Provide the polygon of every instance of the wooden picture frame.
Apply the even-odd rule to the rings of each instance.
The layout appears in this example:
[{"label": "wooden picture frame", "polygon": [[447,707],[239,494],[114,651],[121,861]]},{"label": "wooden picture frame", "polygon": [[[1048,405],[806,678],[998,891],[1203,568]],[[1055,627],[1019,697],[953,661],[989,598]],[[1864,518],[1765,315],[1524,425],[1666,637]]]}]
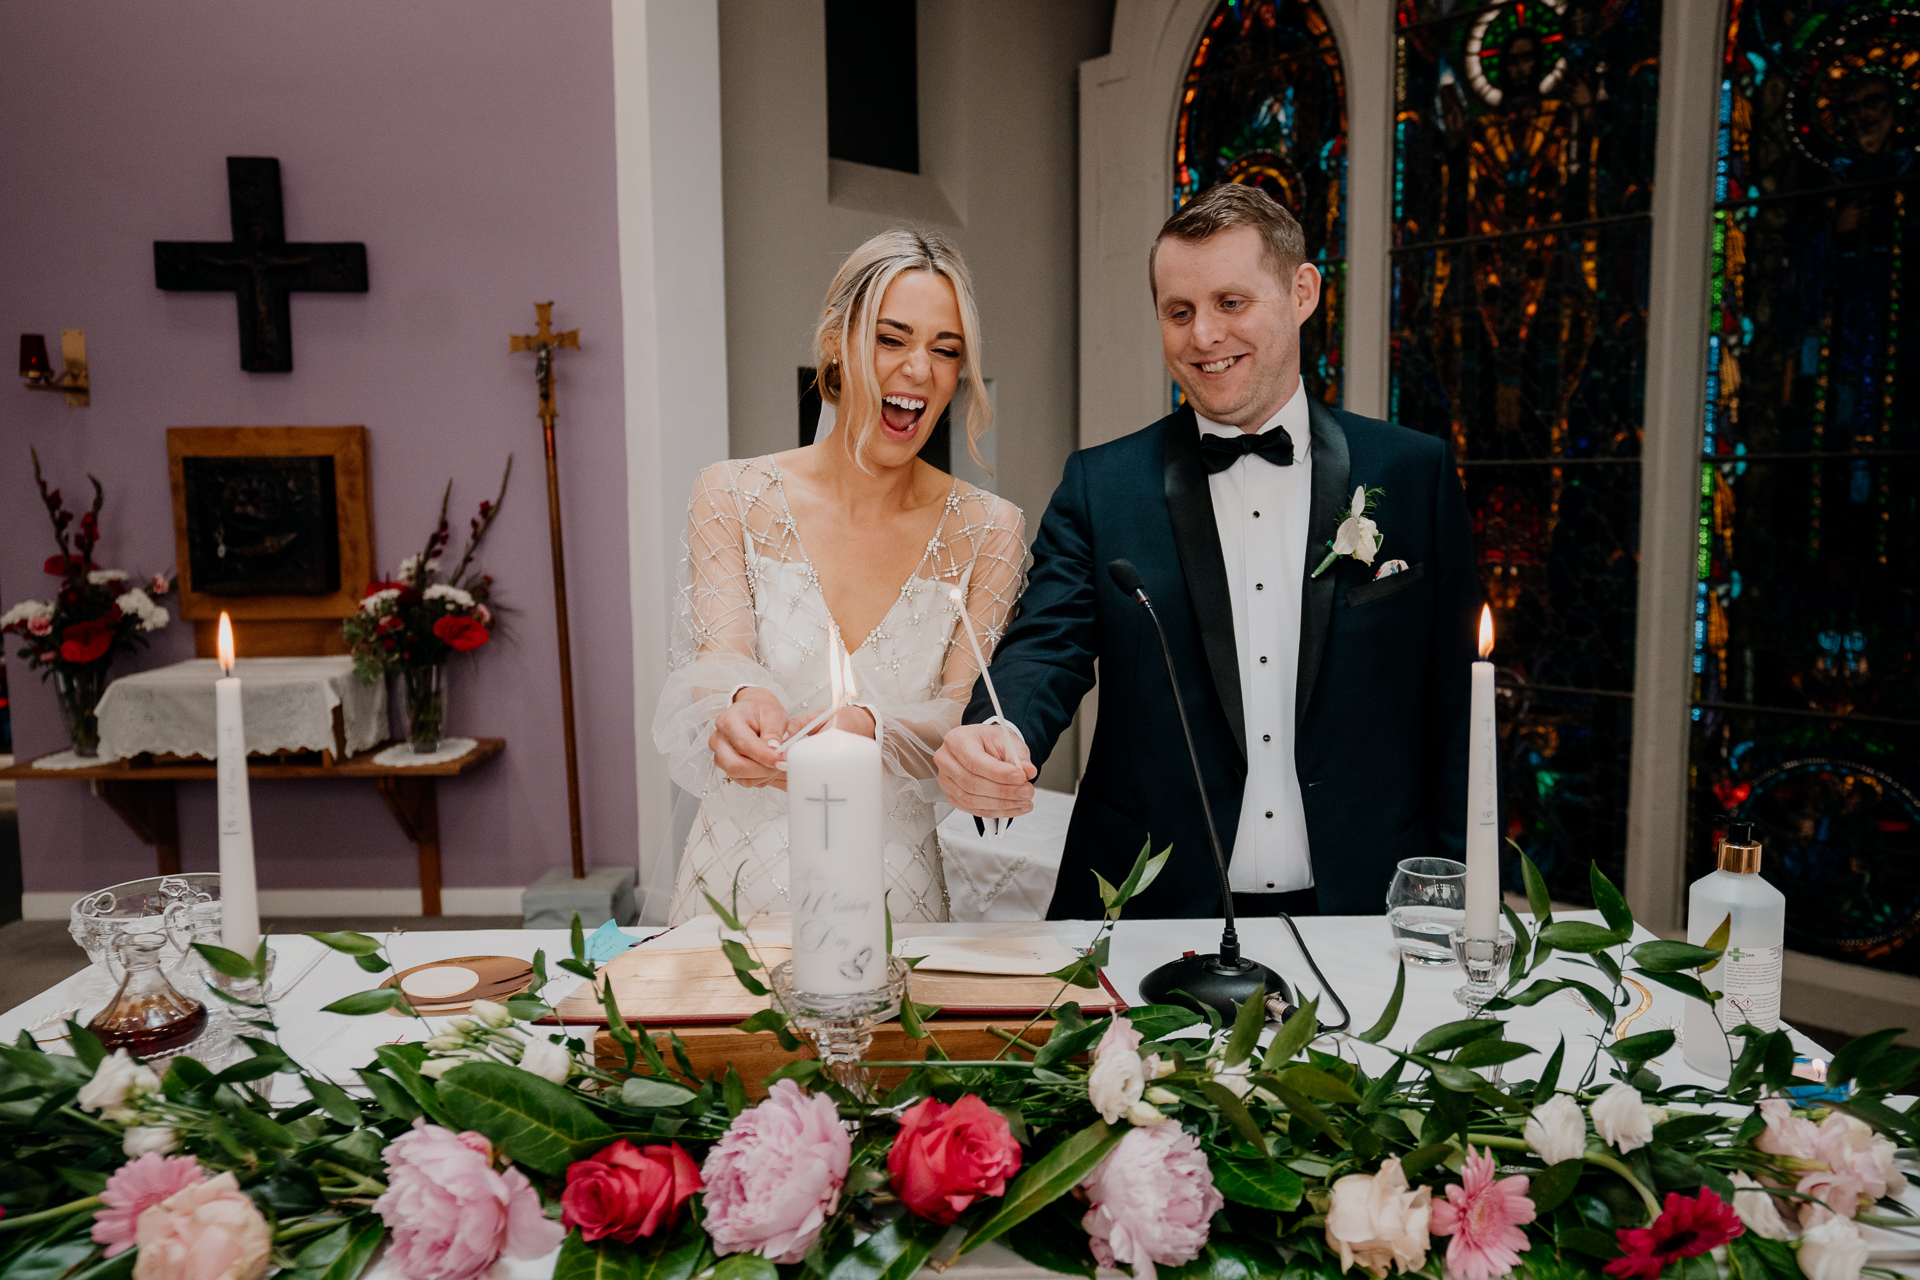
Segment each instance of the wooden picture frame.
[{"label": "wooden picture frame", "polygon": [[[368,436],[365,426],[288,426],[280,427],[168,427],[168,461],[176,546],[180,615],[194,626],[196,655],[214,656],[217,619],[223,610],[232,618],[238,651],[249,657],[345,654],[340,622],[357,608],[364,588],[374,575]],[[287,576],[302,586],[298,593],[268,594],[262,588],[225,583],[212,590],[197,589],[193,580],[196,534],[204,551],[205,531],[190,528],[190,474],[212,474],[222,469],[190,467],[189,460],[227,460],[226,473],[246,470],[240,460],[328,460],[331,468],[294,466],[285,470],[305,485],[309,503],[318,501],[330,482],[334,524],[317,532],[326,535],[325,573],[314,562],[295,567]]]}]

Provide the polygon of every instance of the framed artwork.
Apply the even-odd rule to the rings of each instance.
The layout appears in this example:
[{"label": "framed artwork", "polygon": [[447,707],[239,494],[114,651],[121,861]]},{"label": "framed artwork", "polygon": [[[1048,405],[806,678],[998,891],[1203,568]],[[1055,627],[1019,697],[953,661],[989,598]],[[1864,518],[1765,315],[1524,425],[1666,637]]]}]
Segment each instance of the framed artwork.
[{"label": "framed artwork", "polygon": [[345,652],[338,623],[352,612],[373,569],[367,434],[363,426],[313,427],[169,427],[168,451],[182,617],[195,624],[196,651],[210,656],[219,612],[227,611],[235,624],[237,645],[251,657]]}]

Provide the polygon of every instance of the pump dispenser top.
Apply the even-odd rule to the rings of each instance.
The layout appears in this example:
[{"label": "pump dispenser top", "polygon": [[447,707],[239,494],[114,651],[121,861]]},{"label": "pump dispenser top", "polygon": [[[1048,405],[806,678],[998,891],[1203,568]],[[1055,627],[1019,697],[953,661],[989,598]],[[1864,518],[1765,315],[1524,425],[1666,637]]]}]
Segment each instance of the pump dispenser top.
[{"label": "pump dispenser top", "polygon": [[1738,821],[1730,824],[1727,834],[1719,847],[1718,864],[1720,870],[1740,874],[1758,874],[1761,862],[1761,846],[1755,838],[1752,821]]}]

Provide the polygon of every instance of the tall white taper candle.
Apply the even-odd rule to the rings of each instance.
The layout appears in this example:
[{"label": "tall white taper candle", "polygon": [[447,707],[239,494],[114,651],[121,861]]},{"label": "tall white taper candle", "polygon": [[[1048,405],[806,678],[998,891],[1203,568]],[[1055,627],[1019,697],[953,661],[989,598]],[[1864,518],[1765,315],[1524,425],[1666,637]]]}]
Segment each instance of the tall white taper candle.
[{"label": "tall white taper candle", "polygon": [[[788,844],[794,913],[792,923],[794,982],[799,991],[824,995],[852,994],[883,988],[887,979],[885,876],[882,824],[882,756],[878,741],[833,727],[793,743],[787,750]],[[853,695],[850,662],[843,677],[847,696]]]},{"label": "tall white taper candle", "polygon": [[218,841],[221,894],[222,945],[251,959],[260,943],[260,931],[250,807],[241,681],[232,674],[236,659],[229,615],[222,611],[218,633],[218,648],[223,677],[215,682]]},{"label": "tall white taper candle", "polygon": [[1496,942],[1500,910],[1498,827],[1497,749],[1494,665],[1488,660],[1494,643],[1490,610],[1483,605],[1479,641],[1481,660],[1472,664],[1466,827],[1465,933],[1470,942]]}]

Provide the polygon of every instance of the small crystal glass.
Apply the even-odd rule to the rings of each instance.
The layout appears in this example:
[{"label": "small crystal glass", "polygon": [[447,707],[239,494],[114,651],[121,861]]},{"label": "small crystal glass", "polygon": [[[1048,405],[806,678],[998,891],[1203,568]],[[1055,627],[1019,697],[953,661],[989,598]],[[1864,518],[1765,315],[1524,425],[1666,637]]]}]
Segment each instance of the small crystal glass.
[{"label": "small crystal glass", "polygon": [[910,967],[900,957],[888,957],[887,986],[872,991],[839,995],[827,995],[799,991],[795,986],[792,960],[775,965],[770,973],[775,1001],[797,1029],[814,1042],[821,1061],[836,1082],[860,1097],[870,1097],[869,1079],[859,1065],[870,1047],[875,1026],[898,1013],[906,990]]},{"label": "small crystal glass", "polygon": [[1451,948],[1467,979],[1466,983],[1455,991],[1455,997],[1475,1017],[1480,1016],[1482,1009],[1499,991],[1501,973],[1511,960],[1516,943],[1514,935],[1504,927],[1499,928],[1496,941],[1474,941],[1467,938],[1465,928],[1454,929],[1450,936]]},{"label": "small crystal glass", "polygon": [[1443,967],[1456,963],[1450,937],[1464,920],[1466,864],[1436,857],[1418,857],[1400,861],[1386,897],[1387,915],[1395,946],[1405,961],[1420,966]]}]

